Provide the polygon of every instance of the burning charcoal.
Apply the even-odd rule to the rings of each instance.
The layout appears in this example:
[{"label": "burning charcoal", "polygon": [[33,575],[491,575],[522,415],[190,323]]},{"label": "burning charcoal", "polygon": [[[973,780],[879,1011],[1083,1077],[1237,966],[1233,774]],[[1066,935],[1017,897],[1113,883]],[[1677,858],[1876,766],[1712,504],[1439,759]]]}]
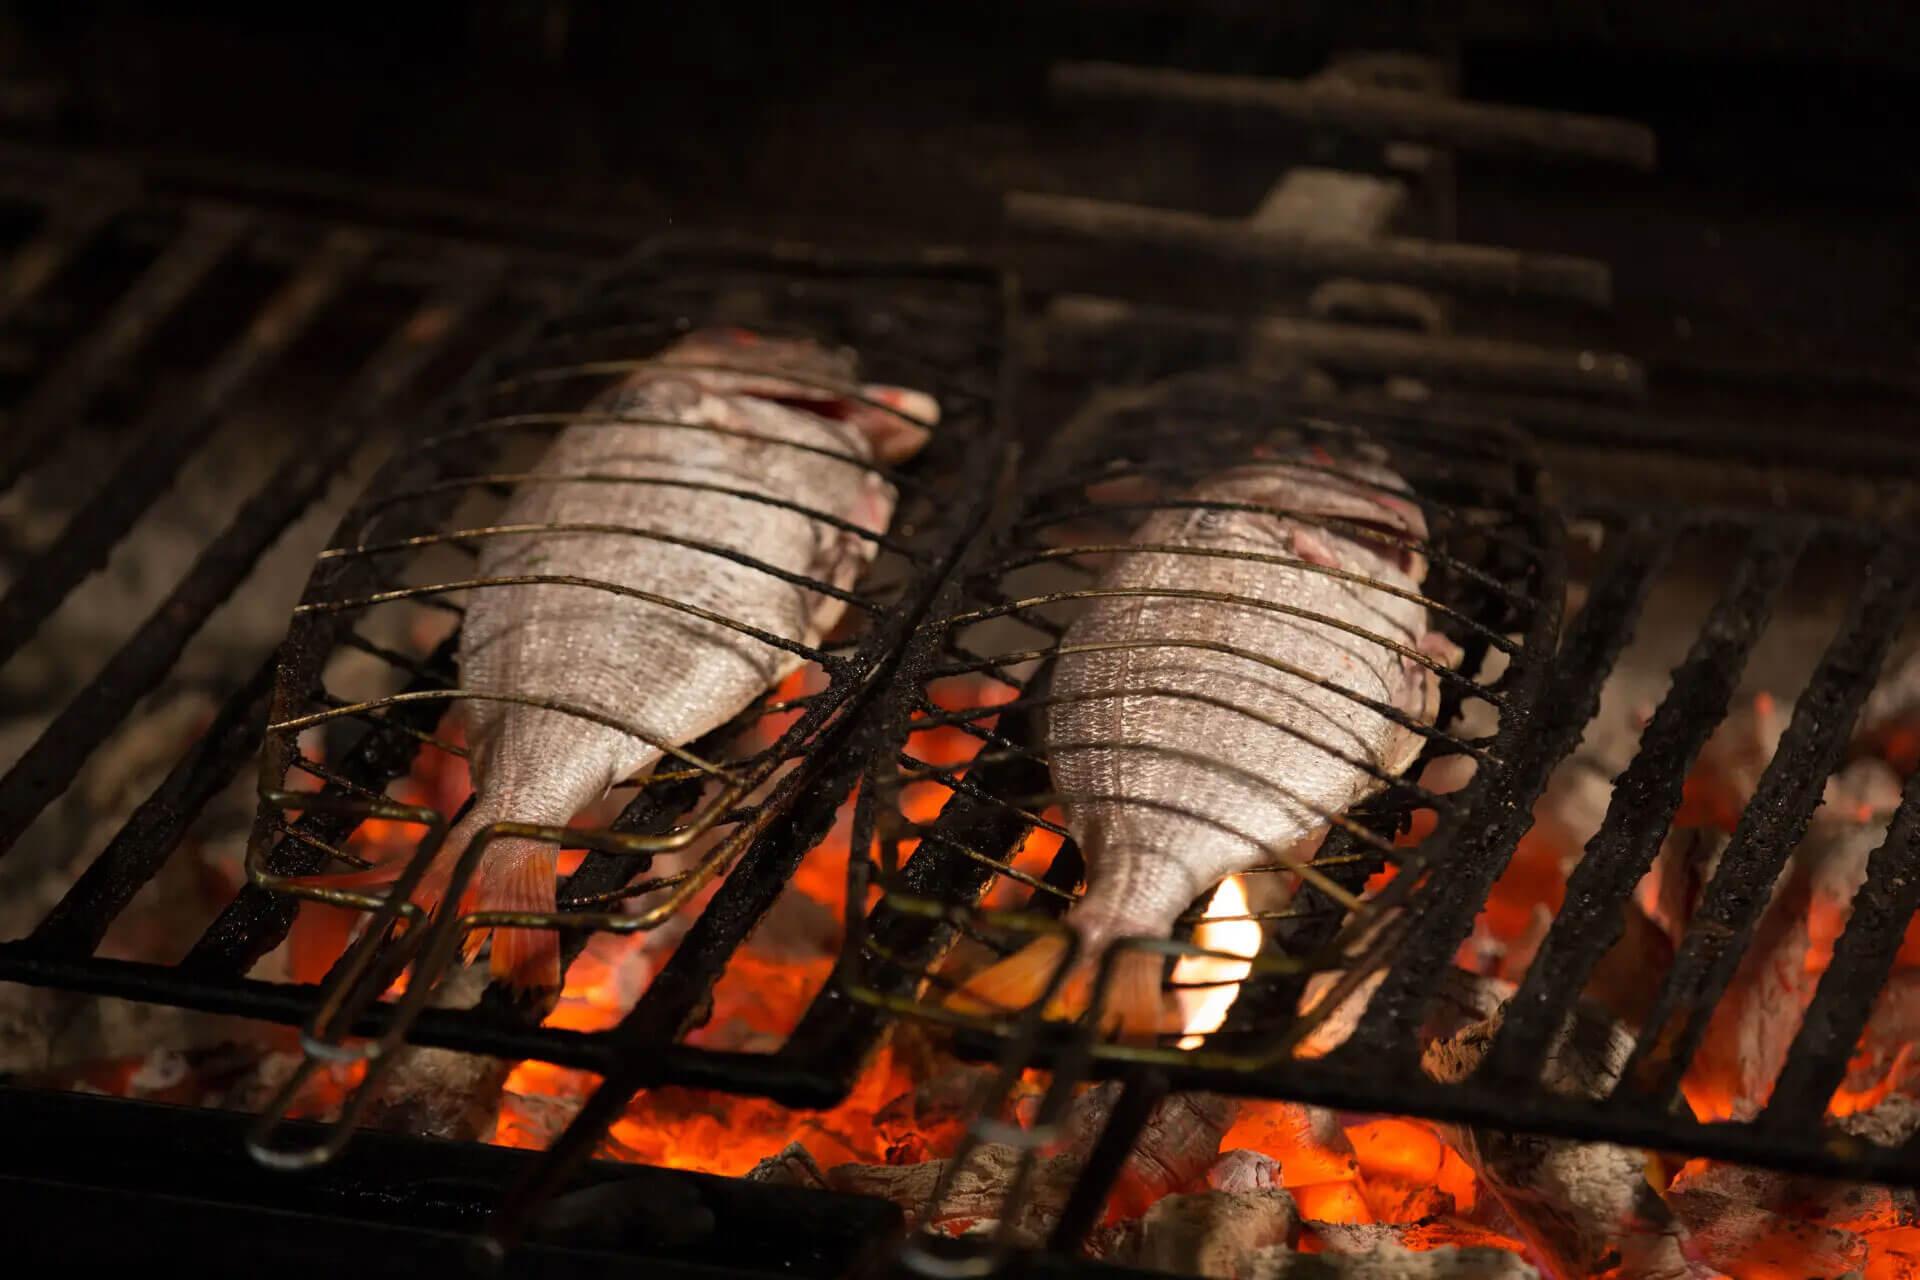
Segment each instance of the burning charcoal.
[{"label": "burning charcoal", "polygon": [[[1195,1185],[1218,1155],[1220,1143],[1238,1115],[1238,1101],[1222,1095],[1203,1093],[1177,1093],[1162,1099],[1144,1126],[1113,1189],[1110,1207],[1124,1216],[1136,1216],[1167,1194]],[[1076,1099],[1062,1125],[1065,1147],[1076,1160],[1084,1160],[1096,1141],[1121,1090],[1119,1082],[1109,1080]]]},{"label": "burning charcoal", "polygon": [[1920,1224],[1920,1199],[1912,1189],[1813,1178],[1717,1162],[1706,1162],[1685,1168],[1670,1187],[1667,1199],[1686,1218],[1691,1217],[1685,1201],[1730,1202],[1845,1232],[1861,1233]]},{"label": "burning charcoal", "polygon": [[1850,1066],[1845,1086],[1852,1093],[1867,1093],[1876,1089],[1887,1089],[1896,1094],[1914,1093],[1920,1082],[1920,1061],[1914,1060],[1913,1045],[1920,1040],[1920,970],[1901,968],[1893,971],[1882,989]]},{"label": "burning charcoal", "polygon": [[1731,840],[1730,832],[1708,827],[1676,827],[1664,838],[1652,867],[1634,895],[1646,917],[1662,929],[1675,946],[1682,940],[1703,892]]},{"label": "burning charcoal", "polygon": [[[1448,1128],[1445,1132],[1553,1272],[1568,1275],[1596,1275],[1616,1266],[1635,1277],[1687,1277],[1698,1273],[1683,1251],[1685,1231],[1646,1179],[1644,1156],[1623,1147],[1506,1133],[1482,1127]],[[1633,1047],[1630,1035],[1593,1006],[1580,1003],[1547,1049],[1542,1084],[1557,1092],[1583,1098],[1602,1098],[1611,1091]],[[1470,1076],[1490,1047],[1503,1019],[1499,1013],[1429,1048],[1422,1063],[1431,1077],[1451,1084]]]},{"label": "burning charcoal", "polygon": [[1241,1194],[1282,1185],[1280,1164],[1265,1153],[1243,1149],[1236,1149],[1222,1154],[1208,1169],[1205,1175],[1205,1185],[1212,1190]]},{"label": "burning charcoal", "polygon": [[875,1115],[875,1121],[882,1126],[922,1132],[939,1127],[963,1122],[971,1114],[985,1087],[997,1073],[992,1065],[950,1064],[943,1070],[934,1070],[911,1091],[896,1098]]},{"label": "burning charcoal", "polygon": [[748,1180],[823,1190],[828,1188],[827,1178],[804,1145],[796,1141],[791,1143],[776,1155],[765,1158],[745,1175]]},{"label": "burning charcoal", "polygon": [[1660,927],[1647,917],[1630,897],[1622,906],[1623,927],[1620,939],[1601,956],[1581,993],[1634,1029],[1642,1026],[1659,989],[1658,977],[1670,970],[1675,954],[1674,944]]},{"label": "burning charcoal", "polygon": [[[1423,1041],[1450,1037],[1461,1028],[1491,1015],[1516,990],[1512,983],[1451,968],[1443,979],[1427,1024],[1422,1029]],[[1385,970],[1373,975],[1326,1016],[1303,1040],[1302,1051],[1307,1056],[1321,1056],[1334,1050],[1352,1034],[1385,975]],[[1301,997],[1302,1012],[1313,1010],[1340,975],[1331,972],[1313,975]]]},{"label": "burning charcoal", "polygon": [[[387,1131],[466,1141],[492,1139],[505,1085],[514,1064],[506,1060],[442,1049],[406,1047],[363,1121],[364,1126]],[[459,966],[442,980],[430,997],[434,1007],[469,1008],[480,999],[488,981],[484,970]]]},{"label": "burning charcoal", "polygon": [[1539,1280],[1540,1273],[1514,1253],[1498,1248],[1446,1246],[1429,1250],[1412,1250],[1388,1240],[1360,1253],[1301,1254],[1281,1245],[1259,1251],[1255,1270],[1251,1274],[1261,1280]]},{"label": "burning charcoal", "polygon": [[1866,1245],[1856,1234],[1787,1217],[1734,1197],[1695,1190],[1668,1193],[1667,1202],[1689,1229],[1688,1254],[1723,1272],[1739,1276],[1763,1269],[1768,1274],[1813,1278],[1838,1277],[1866,1263]]},{"label": "burning charcoal", "polygon": [[[1850,912],[1852,898],[1864,880],[1867,856],[1884,838],[1884,822],[1859,822],[1857,814],[1829,804],[1820,809],[1774,890],[1733,979],[1716,1008],[1689,1072],[1690,1093],[1738,1119],[1749,1119],[1763,1105],[1783,1065],[1825,965],[1819,953],[1830,947]],[[1873,783],[1855,779],[1863,787]]]},{"label": "burning charcoal", "polygon": [[369,1108],[363,1123],[368,1127],[393,1132],[464,1141],[490,1140],[493,1136],[505,1081],[514,1066],[510,1061],[440,1049],[420,1048],[406,1050],[378,1099]]},{"label": "burning charcoal", "polygon": [[[939,1160],[904,1166],[840,1165],[826,1172],[827,1183],[832,1190],[881,1197],[901,1207],[910,1226],[958,1235],[995,1221],[1007,1210],[1006,1195],[1021,1155],[1014,1147],[985,1143],[974,1150],[937,1205],[929,1204],[951,1161]],[[1036,1164],[1025,1201],[1017,1207],[1011,1230],[1012,1241],[1024,1247],[1042,1246],[1065,1206],[1082,1164],[1073,1156],[1042,1157]]]},{"label": "burning charcoal", "polygon": [[1182,1275],[1228,1278],[1257,1275],[1256,1254],[1266,1247],[1291,1244],[1298,1224],[1292,1199],[1284,1189],[1271,1187],[1238,1194],[1216,1190],[1184,1195],[1170,1195],[1159,1201],[1123,1236],[1108,1259],[1114,1262]]},{"label": "burning charcoal", "polygon": [[1881,1146],[1897,1147],[1909,1140],[1920,1128],[1920,1100],[1896,1093],[1875,1106],[1839,1119],[1836,1123],[1847,1132]]}]

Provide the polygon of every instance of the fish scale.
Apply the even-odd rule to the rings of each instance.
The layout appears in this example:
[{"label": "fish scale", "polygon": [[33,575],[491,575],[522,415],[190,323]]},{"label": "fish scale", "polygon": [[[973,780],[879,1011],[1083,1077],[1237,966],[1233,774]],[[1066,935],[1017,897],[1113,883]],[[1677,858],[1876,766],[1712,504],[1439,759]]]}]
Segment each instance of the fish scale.
[{"label": "fish scale", "polygon": [[[477,572],[484,578],[565,577],[593,584],[519,583],[474,588],[467,606],[458,654],[466,724],[475,799],[414,895],[423,907],[438,907],[462,851],[491,823],[563,826],[617,783],[651,769],[666,753],[728,723],[805,662],[804,656],[717,620],[724,619],[807,648],[817,647],[843,615],[847,602],[810,584],[848,591],[874,557],[892,516],[897,491],[874,467],[917,449],[937,408],[917,391],[855,386],[853,353],[735,331],[692,334],[642,367],[588,410],[595,418],[565,428],[507,502],[497,525],[536,528],[484,539]],[[490,842],[460,910],[554,911],[557,849],[541,841],[506,836]],[[492,972],[515,987],[555,991],[560,981],[557,938],[549,931],[509,927],[493,936]],[[656,533],[753,558],[751,565],[695,546],[627,533],[560,529],[556,525],[593,525]],[[706,617],[628,593],[643,592],[714,616]],[[392,879],[394,869],[378,868],[355,879]]]},{"label": "fish scale", "polygon": [[[1425,522],[1400,477],[1372,463],[1303,461],[1251,464],[1203,481],[1186,496],[1190,505],[1154,511],[1099,577],[1096,596],[1066,630],[1053,679],[1044,736],[1054,787],[1087,867],[1088,890],[1066,917],[1081,939],[1082,969],[1118,938],[1165,938],[1193,900],[1227,875],[1272,862],[1320,834],[1328,823],[1412,765],[1422,737],[1365,701],[1431,722],[1437,706],[1437,676],[1392,646],[1454,662],[1458,651],[1428,628],[1425,605],[1369,583],[1416,595],[1426,564],[1407,543],[1425,539]],[[956,999],[961,1008],[1030,1004],[1065,954],[1062,939],[1044,938],[970,981]],[[1125,1032],[1148,1034],[1158,1023],[1160,957],[1136,951],[1116,967],[1109,1011]],[[1301,614],[1337,620],[1352,631]]]}]

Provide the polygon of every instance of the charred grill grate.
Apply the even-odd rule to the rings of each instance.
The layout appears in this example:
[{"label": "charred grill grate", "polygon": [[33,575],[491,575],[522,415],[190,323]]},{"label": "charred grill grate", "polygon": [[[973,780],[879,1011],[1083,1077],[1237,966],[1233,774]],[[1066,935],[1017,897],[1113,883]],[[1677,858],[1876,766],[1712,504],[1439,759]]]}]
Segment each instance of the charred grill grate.
[{"label": "charred grill grate", "polygon": [[[1198,1051],[1114,1047],[1028,1019],[973,1024],[961,1038],[974,1052],[1056,1068],[1054,1106],[1077,1079],[1117,1075],[1126,1086],[1054,1236],[1068,1250],[1084,1235],[1157,1099],[1176,1087],[1273,1097],[1680,1150],[1841,1176],[1920,1184],[1915,1151],[1882,1149],[1828,1129],[1824,1111],[1920,896],[1913,873],[1920,786],[1910,782],[1765,1113],[1749,1124],[1697,1125],[1677,1109],[1676,1086],[1899,626],[1912,614],[1916,548],[1877,529],[1800,519],[1624,510],[1605,512],[1604,554],[1552,660],[1553,526],[1528,463],[1429,494],[1439,507],[1499,512],[1516,558],[1435,538],[1463,569],[1433,594],[1460,607],[1471,672],[1503,627],[1532,632],[1495,686],[1511,710],[1487,750],[1499,755],[1417,846],[1395,840],[1422,799],[1403,787],[1372,803],[1315,858],[1325,881],[1264,919],[1276,936],[1219,1030]],[[1037,874],[1010,865],[1049,783],[1033,752],[1036,675],[1012,674],[1012,701],[982,707],[935,691],[993,665],[994,650],[955,647],[950,625],[1022,613],[1003,579],[1040,548],[1015,508],[920,627],[913,601],[936,584],[938,554],[907,555],[868,589],[909,647],[901,674],[865,704],[820,697],[787,708],[807,721],[748,760],[810,764],[778,807],[714,807],[707,816],[767,823],[646,997],[620,1028],[597,1036],[536,1026],[501,1002],[394,1017],[344,968],[315,1043],[353,1035],[583,1067],[606,1080],[547,1159],[501,1158],[446,1231],[472,1232],[513,1185],[495,1238],[513,1240],[639,1089],[673,1082],[822,1107],[840,1099],[895,1015],[925,1013],[920,989],[955,939],[985,926],[967,907],[997,883],[1043,914],[1064,907],[1081,872],[1070,843]],[[0,856],[146,694],[273,539],[329,480],[364,425],[468,362],[448,331],[514,328],[585,267],[569,256],[281,214],[204,197],[157,198],[132,177],[36,163],[0,180],[17,248],[0,290],[0,325],[46,327],[46,350],[23,362],[0,342],[0,374],[15,405],[0,447],[0,483],[16,482],[114,393],[156,334],[235,259],[274,275],[235,315],[252,319],[225,349],[205,352],[190,392],[140,414],[141,439],[47,553],[28,562],[0,601],[0,656],[14,652],[122,537],[237,400],[364,281],[405,292],[407,302],[339,399],[335,424],[273,479],[0,784]],[[307,696],[336,640],[382,668],[397,686],[375,697],[277,712],[275,662],[232,691],[207,730],[29,938],[0,945],[0,979],[304,1026],[314,1020],[314,991],[239,976],[284,933],[295,904],[266,886],[245,889],[177,966],[95,956],[111,923],[161,867],[212,797],[253,758],[271,721],[284,766],[302,715],[375,719],[366,733],[299,767],[324,786],[293,821],[269,805],[259,833],[270,876],[318,870],[431,742],[456,677],[450,641],[413,650],[329,633],[367,594],[395,588],[389,554],[343,542],[287,656]],[[1110,444],[1156,435],[1169,405],[1240,431],[1248,408],[1311,436],[1327,418],[1395,441],[1415,460],[1430,429],[1501,438],[1446,403],[1453,381],[1616,398],[1643,389],[1637,364],[1602,352],[1450,338],[1432,298],[1324,290],[1308,300],[1312,318],[1238,318],[1060,297],[1047,316],[1044,354],[1108,380],[1234,357],[1363,377],[1415,368],[1444,390],[1426,405],[1366,394],[1298,402],[1256,382],[1196,403],[1195,385],[1089,415],[1105,438],[1064,440],[1022,494],[1027,514],[1049,521]],[[1544,1090],[1536,1069],[1607,944],[1606,929],[1671,824],[1687,769],[1714,728],[1792,567],[1837,547],[1858,559],[1856,602],[1803,695],[1613,1097],[1597,1104]],[[1413,1031],[1436,998],[1435,984],[1507,862],[1553,767],[1575,746],[1675,544],[1704,530],[1739,541],[1743,550],[1628,768],[1560,915],[1477,1075],[1446,1085],[1422,1072]],[[855,814],[855,850],[879,836],[882,910],[854,924],[846,967],[777,1054],[719,1053],[679,1042],[705,995],[864,766],[878,760]],[[1597,303],[1609,287],[1599,263],[1448,247],[1443,199],[1433,240],[1345,244],[1019,196],[1008,209],[1017,228],[1160,261],[1285,278],[1318,273]],[[562,328],[539,331],[497,375],[635,356],[674,310],[819,330],[823,282],[857,279],[820,260],[742,250],[592,293]],[[962,340],[923,357],[967,373],[955,390],[987,411],[999,390],[999,286],[992,274],[924,263],[905,273],[921,286],[971,290]],[[1296,1008],[1310,970],[1348,965],[1353,943],[1379,977],[1363,1017],[1328,1057],[1298,1056]],[[1485,119],[1382,84],[1357,99],[1383,116],[1331,120],[1339,131],[1405,138],[1413,109],[1438,143],[1470,143]],[[606,840],[561,891],[582,914],[627,891],[649,856],[645,843]],[[641,786],[612,830],[644,841],[686,828],[702,797],[687,778]],[[1672,446],[1679,434],[1627,410],[1536,395],[1527,420],[1588,438],[1629,428]],[[136,260],[115,291],[39,315],[81,256],[109,240]],[[1055,77],[1064,96],[1168,98],[1169,84],[1081,68]],[[918,781],[955,792],[907,853],[897,791]],[[915,753],[914,733],[955,730],[984,745],[964,771]],[[465,447],[417,451],[414,489],[480,468]],[[892,327],[849,336],[889,379],[914,385],[925,362],[883,369],[901,334]],[[991,443],[948,435],[970,478],[947,491],[984,494],[994,471]],[[1280,92],[1254,114],[1319,120],[1314,96]],[[61,1120],[107,1135],[112,1104],[74,1099]],[[1389,897],[1344,903],[1389,858],[1401,866]],[[932,548],[967,523],[952,507],[913,535]],[[1640,162],[1645,138],[1615,129],[1598,151]],[[1373,326],[1337,323],[1356,300],[1394,312]],[[773,261],[791,293],[743,278]],[[406,952],[386,950],[363,973],[383,976]],[[1531,135],[1498,143],[1551,152],[1559,143]],[[1442,478],[1458,456],[1437,458],[1420,479]],[[1787,456],[1801,461],[1824,446],[1798,439]],[[342,1136],[304,1128],[319,1152]],[[527,399],[517,412],[571,413]],[[467,403],[501,391],[479,380]]]}]

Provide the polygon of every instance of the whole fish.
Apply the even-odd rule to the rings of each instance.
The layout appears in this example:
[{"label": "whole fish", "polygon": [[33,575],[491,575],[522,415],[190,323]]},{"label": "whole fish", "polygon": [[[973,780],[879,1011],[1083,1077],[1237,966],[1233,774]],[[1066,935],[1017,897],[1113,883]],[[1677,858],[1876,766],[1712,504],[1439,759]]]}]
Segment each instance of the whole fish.
[{"label": "whole fish", "polygon": [[[873,465],[903,459],[923,445],[938,409],[924,392],[856,383],[853,352],[724,329],[685,336],[595,403],[590,420],[565,428],[532,471],[519,485],[495,524],[511,531],[482,539],[478,577],[564,576],[650,593],[809,646],[819,645],[845,611],[843,600],[694,545],[645,537],[648,532],[727,549],[788,573],[848,590],[872,559],[892,516],[897,493]],[[562,826],[616,785],[732,719],[804,663],[802,657],[708,618],[597,587],[543,583],[476,588],[470,594],[459,643],[460,687],[477,694],[542,699],[606,717],[631,731],[556,710],[485,697],[463,701],[474,800],[415,895],[430,910],[444,897],[453,864],[480,830],[499,821]],[[493,839],[459,908],[551,912],[556,906],[556,847],[533,839]],[[551,931],[511,928],[495,931],[491,973],[513,987],[555,991],[560,985],[558,940]],[[834,516],[850,529],[793,508]]]},{"label": "whole fish", "polygon": [[[1422,736],[1348,696],[1356,694],[1431,723],[1439,706],[1437,672],[1371,636],[1451,665],[1459,651],[1428,627],[1425,605],[1325,571],[1332,568],[1416,593],[1425,575],[1425,521],[1404,480],[1384,467],[1310,451],[1238,467],[1205,479],[1186,496],[1193,502],[1263,507],[1182,506],[1154,511],[1101,576],[1094,590],[1151,593],[1097,596],[1066,631],[1056,663],[1043,737],[1056,791],[1087,868],[1087,889],[1066,918],[1082,944],[1070,985],[1084,987],[1088,971],[1116,938],[1167,936],[1192,901],[1229,874],[1264,864],[1322,834],[1330,820],[1385,785],[1355,759],[1392,778],[1409,768],[1422,749]],[[1046,936],[976,976],[951,1001],[957,1009],[1020,1008],[1036,999],[1065,957],[1065,939]],[[1130,1036],[1152,1034],[1161,1020],[1160,955],[1129,951],[1120,961],[1102,1014],[1102,1025]],[[1276,605],[1339,620],[1356,632],[1263,606]]]}]

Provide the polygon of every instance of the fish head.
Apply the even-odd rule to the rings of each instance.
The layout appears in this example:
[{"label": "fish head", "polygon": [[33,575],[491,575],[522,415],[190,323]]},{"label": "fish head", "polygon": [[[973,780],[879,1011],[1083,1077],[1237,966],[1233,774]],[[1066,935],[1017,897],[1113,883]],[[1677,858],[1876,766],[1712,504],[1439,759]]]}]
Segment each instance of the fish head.
[{"label": "fish head", "polygon": [[1425,578],[1428,563],[1421,550],[1430,533],[1422,508],[1407,482],[1383,462],[1364,456],[1338,456],[1317,445],[1271,451],[1270,458],[1235,468],[1208,485],[1215,497],[1225,493],[1301,516],[1330,519],[1389,535],[1394,542],[1368,540],[1367,549],[1392,561],[1416,584]]},{"label": "fish head", "polygon": [[705,389],[720,393],[743,394],[796,408],[852,426],[863,435],[875,459],[889,463],[904,461],[925,445],[940,417],[940,405],[933,395],[912,388],[858,381],[858,355],[850,348],[829,346],[811,339],[764,335],[742,328],[709,328],[688,333],[654,358],[653,365],[682,367]]}]

